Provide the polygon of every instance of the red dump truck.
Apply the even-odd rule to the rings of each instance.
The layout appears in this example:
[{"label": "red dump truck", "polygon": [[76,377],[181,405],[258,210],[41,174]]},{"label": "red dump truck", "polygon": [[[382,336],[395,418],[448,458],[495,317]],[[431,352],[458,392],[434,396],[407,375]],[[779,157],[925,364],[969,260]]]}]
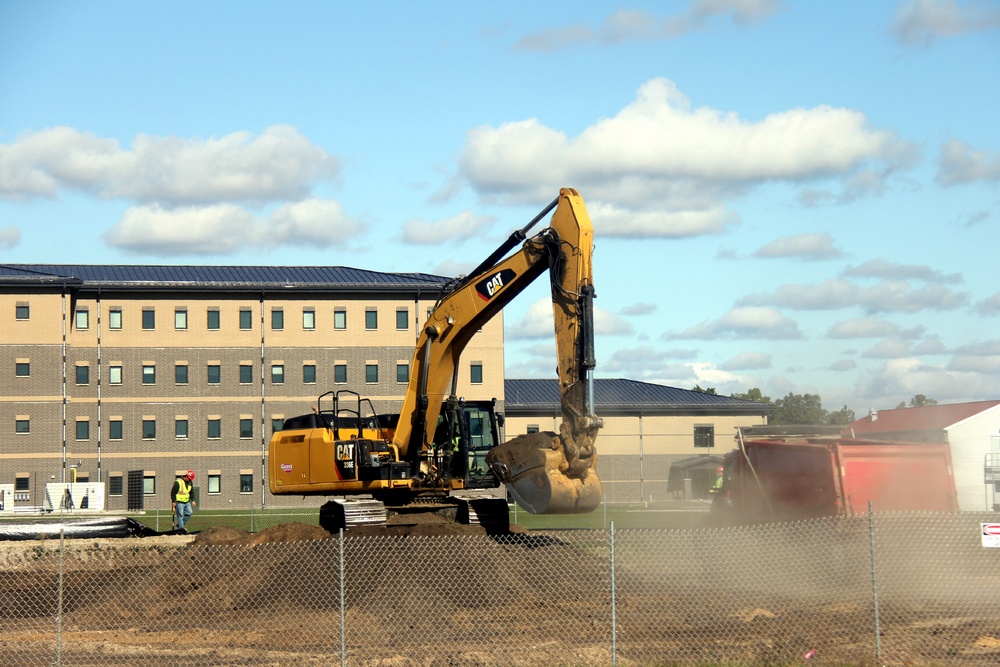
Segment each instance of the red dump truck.
[{"label": "red dump truck", "polygon": [[738,447],[724,457],[722,486],[715,495],[712,508],[714,523],[737,524],[797,520],[826,516],[866,514],[870,500],[875,511],[921,511],[956,512],[958,508],[949,444],[898,442],[835,437],[779,436],[743,438],[741,433],[737,438]]}]

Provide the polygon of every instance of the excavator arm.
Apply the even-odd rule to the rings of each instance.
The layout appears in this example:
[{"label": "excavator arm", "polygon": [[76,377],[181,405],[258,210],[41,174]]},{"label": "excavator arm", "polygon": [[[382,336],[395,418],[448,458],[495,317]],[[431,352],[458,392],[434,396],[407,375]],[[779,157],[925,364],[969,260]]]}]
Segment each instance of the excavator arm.
[{"label": "excavator arm", "polygon": [[[457,402],[454,392],[461,354],[475,333],[542,274],[548,271],[554,312],[562,418],[559,433],[527,434],[491,449],[486,461],[522,507],[533,513],[569,513],[593,511],[600,503],[602,489],[594,468],[596,461],[595,436],[603,424],[588,404],[590,371],[595,367],[593,336],[593,286],[592,271],[593,229],[583,201],[576,191],[564,187],[556,199],[523,228],[517,231],[489,257],[439,301],[422,331],[415,349],[410,382],[393,442],[403,458],[417,464],[433,446],[433,434],[444,406]],[[527,231],[555,208],[550,226],[528,239]],[[507,256],[521,242],[520,250]]]}]

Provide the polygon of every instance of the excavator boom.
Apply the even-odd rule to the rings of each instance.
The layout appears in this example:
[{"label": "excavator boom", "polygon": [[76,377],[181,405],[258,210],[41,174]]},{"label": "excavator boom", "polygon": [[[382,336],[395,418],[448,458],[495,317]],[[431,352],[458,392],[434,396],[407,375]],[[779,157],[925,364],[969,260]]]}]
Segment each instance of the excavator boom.
[{"label": "excavator boom", "polygon": [[[514,235],[440,301],[431,314],[416,346],[412,367],[416,391],[408,391],[401,413],[412,417],[408,420],[401,418],[393,440],[404,458],[415,460],[421,452],[433,447],[433,432],[443,407],[456,398],[448,390],[453,389],[460,356],[473,335],[546,270],[550,278],[558,358],[558,373],[563,418],[559,433],[528,434],[496,447],[487,455],[487,462],[524,509],[537,513],[589,512],[597,507],[601,498],[600,482],[594,469],[597,457],[593,442],[602,423],[587,403],[589,373],[595,366],[593,336],[593,305],[594,291],[592,273],[593,228],[582,199],[576,191],[564,187],[557,198],[530,223]],[[518,252],[500,260],[525,235],[528,229],[554,208],[551,225],[525,241]]]}]

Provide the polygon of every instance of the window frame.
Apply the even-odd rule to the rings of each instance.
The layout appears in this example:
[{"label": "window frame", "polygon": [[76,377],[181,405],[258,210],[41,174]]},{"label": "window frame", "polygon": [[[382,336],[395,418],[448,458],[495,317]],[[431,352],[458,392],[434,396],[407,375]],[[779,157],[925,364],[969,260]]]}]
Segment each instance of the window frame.
[{"label": "window frame", "polygon": [[154,331],[156,328],[156,313],[154,308],[144,307],[142,311],[141,320],[141,327],[143,331]]},{"label": "window frame", "polygon": [[365,363],[365,384],[377,384],[379,380],[379,363]]},{"label": "window frame", "polygon": [[[239,439],[251,439],[254,437],[253,432],[253,418],[240,418],[239,423]],[[248,430],[244,429],[249,426]]]},{"label": "window frame", "polygon": [[206,329],[210,331],[221,330],[221,313],[218,307],[209,307],[206,313]]},{"label": "window frame", "polygon": [[88,441],[90,438],[90,420],[89,419],[77,419],[75,422],[75,428],[74,433],[76,441]]},{"label": "window frame", "polygon": [[89,307],[78,307],[74,314],[74,328],[77,330],[89,330]]},{"label": "window frame", "polygon": [[120,474],[111,474],[108,479],[108,496],[113,496],[115,497],[124,495],[124,476]]},{"label": "window frame", "polygon": [[[207,475],[206,493],[209,495],[217,495],[221,494],[221,473],[211,473]],[[214,490],[213,487],[213,481],[214,483]]]},{"label": "window frame", "polygon": [[206,437],[210,440],[217,440],[222,438],[222,422],[221,418],[209,418],[207,421],[207,426]]},{"label": "window frame", "polygon": [[239,312],[239,329],[242,331],[253,331],[253,311],[249,309],[241,309]]},{"label": "window frame", "polygon": [[[347,364],[334,364],[334,384],[347,384],[348,380],[348,368]],[[342,373],[342,379],[339,377]]]},{"label": "window frame", "polygon": [[174,326],[175,330],[186,331],[188,328],[189,321],[187,308],[181,308],[179,307],[175,309],[175,317]]},{"label": "window frame", "polygon": [[30,304],[15,304],[15,321],[25,321],[30,320]]},{"label": "window frame", "polygon": [[156,440],[156,419],[148,419],[144,418],[142,421],[142,440]]},{"label": "window frame", "polygon": [[[715,435],[714,424],[694,424],[693,429],[693,447],[700,449],[711,449],[715,447],[714,439]],[[709,442],[704,444],[705,439]]]},{"label": "window frame", "polygon": [[396,329],[400,331],[409,330],[409,310],[401,308],[396,310]]},{"label": "window frame", "polygon": [[118,441],[123,440],[124,430],[122,419],[109,419],[108,426],[108,437],[109,441]]},{"label": "window frame", "polygon": [[[249,494],[253,493],[253,473],[240,473],[240,494]],[[248,480],[250,484],[247,484]]]},{"label": "window frame", "polygon": [[122,309],[119,307],[111,307],[109,310],[108,324],[109,330],[113,330],[117,331],[122,330],[123,318]]},{"label": "window frame", "polygon": [[272,308],[271,313],[271,325],[270,327],[272,331],[284,331],[284,313],[282,308]]},{"label": "window frame", "polygon": [[[19,419],[15,418],[15,435],[26,435],[31,433],[30,424],[31,421],[30,418],[24,419]],[[24,428],[22,430],[22,424]]]},{"label": "window frame", "polygon": [[[283,385],[285,382],[285,364],[271,364],[271,385]],[[279,379],[275,380],[277,376]]]},{"label": "window frame", "polygon": [[[87,364],[76,364],[74,378],[76,386],[88,386],[90,383],[90,366]],[[81,382],[81,374],[84,376]]]},{"label": "window frame", "polygon": [[365,331],[371,331],[378,330],[378,310],[374,308],[366,308],[365,313]]},{"label": "window frame", "polygon": [[347,316],[347,312],[346,308],[334,308],[334,330],[346,330],[348,327]]},{"label": "window frame", "polygon": [[314,331],[316,328],[316,313],[314,308],[303,309],[302,318],[302,326],[304,331]]},{"label": "window frame", "polygon": [[175,385],[185,385],[189,384],[190,378],[190,373],[189,364],[185,363],[175,363]]},{"label": "window frame", "polygon": [[142,374],[142,385],[156,385],[156,363],[152,364],[143,364],[141,372]]},{"label": "window frame", "polygon": [[[253,364],[240,364],[239,369],[239,383],[242,385],[249,385],[253,384]],[[249,374],[248,378],[244,378],[244,374],[245,372]]]},{"label": "window frame", "polygon": [[174,438],[180,440],[187,440],[190,436],[190,423],[189,419],[183,418],[175,418],[175,431]]},{"label": "window frame", "polygon": [[474,362],[476,361],[470,363],[470,384],[475,385],[482,385],[484,376],[483,371],[483,366],[482,362]]},{"label": "window frame", "polygon": [[396,382],[399,384],[409,384],[409,374],[410,364],[403,362],[396,364]]},{"label": "window frame", "polygon": [[316,384],[317,380],[317,369],[316,364],[303,364],[303,384]]},{"label": "window frame", "polygon": [[[212,385],[221,385],[221,364],[212,364],[208,364],[206,369],[207,373],[206,376],[207,384]],[[213,377],[213,368],[214,370],[214,380]]]},{"label": "window frame", "polygon": [[26,362],[15,362],[15,378],[26,378],[31,376],[31,365],[30,361]]}]

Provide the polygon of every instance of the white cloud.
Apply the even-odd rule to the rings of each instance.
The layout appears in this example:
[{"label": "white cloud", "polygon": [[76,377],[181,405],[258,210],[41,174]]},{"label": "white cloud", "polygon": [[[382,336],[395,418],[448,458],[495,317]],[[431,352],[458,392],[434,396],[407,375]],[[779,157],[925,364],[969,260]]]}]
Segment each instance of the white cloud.
[{"label": "white cloud", "polygon": [[[554,337],[554,319],[552,303],[551,299],[541,299],[531,304],[523,318],[517,322],[505,321],[505,329],[507,337],[511,340]],[[596,335],[630,335],[634,333],[632,325],[618,316],[595,306],[594,311],[594,327]]]},{"label": "white cloud", "polygon": [[344,244],[363,233],[366,226],[344,214],[338,202],[312,199],[282,206],[266,217],[258,217],[233,203],[168,209],[157,206],[139,206],[127,210],[118,224],[103,234],[106,243],[132,254],[159,256],[204,255],[229,255],[251,248],[256,249],[290,246],[326,247]]},{"label": "white cloud", "polygon": [[899,5],[891,30],[900,42],[906,45],[918,45],[927,46],[936,37],[954,36],[976,31],[995,29],[1000,27],[1000,8],[981,2],[973,2],[962,5],[957,4],[954,0],[912,0]]},{"label": "white cloud", "polygon": [[857,362],[851,359],[842,359],[831,363],[828,367],[829,370],[837,372],[844,372],[854,370],[857,366]]},{"label": "white cloud", "polygon": [[767,19],[780,8],[779,0],[695,0],[688,11],[660,18],[647,11],[619,9],[605,19],[597,29],[577,24],[547,30],[527,35],[517,42],[516,48],[520,50],[549,52],[586,44],[614,45],[626,42],[660,40],[674,37],[701,28],[707,20],[715,16],[729,16],[736,25],[745,25]]},{"label": "white cloud", "polygon": [[899,339],[887,339],[881,341],[867,351],[863,352],[861,356],[865,358],[896,359],[911,356],[910,347],[908,343]]},{"label": "white cloud", "polygon": [[932,283],[962,283],[962,275],[957,273],[945,274],[926,265],[909,265],[894,263],[880,258],[865,262],[857,266],[848,266],[842,273],[845,277],[860,278],[871,278],[895,280],[919,280]]},{"label": "white cloud", "polygon": [[925,364],[913,358],[890,359],[875,373],[867,376],[856,392],[857,399],[868,401],[875,407],[892,407],[902,401],[907,401],[916,394],[923,394],[942,403],[982,400],[982,397],[995,395],[998,377],[995,372],[980,372],[976,370],[952,370],[942,365]]},{"label": "white cloud", "polygon": [[339,162],[289,126],[274,125],[256,137],[247,132],[237,132],[215,139],[187,139],[138,135],[129,150],[123,149],[115,139],[102,138],[67,127],[57,127],[21,136],[12,144],[0,145],[0,197],[22,200],[40,197],[56,197],[62,189],[86,191],[104,198],[118,198],[167,207],[234,202],[258,204],[275,201],[299,200],[307,196],[314,183],[335,179],[339,171]]},{"label": "white cloud", "polygon": [[922,336],[926,330],[924,326],[919,326],[905,330],[900,327],[877,316],[868,316],[870,317],[849,319],[835,324],[828,329],[825,337],[833,339],[851,339],[885,337],[890,336],[902,339],[913,339]]},{"label": "white cloud", "polygon": [[639,302],[629,306],[623,307],[620,311],[621,314],[627,316],[638,316],[650,314],[657,312],[658,306],[654,303]]},{"label": "white cloud", "polygon": [[770,306],[800,310],[828,310],[857,307],[870,313],[883,312],[895,312],[914,313],[924,310],[955,310],[968,302],[968,293],[956,292],[944,287],[935,285],[914,289],[906,281],[885,281],[870,287],[862,287],[845,280],[829,280],[819,284],[809,285],[782,285],[769,294],[748,295],[739,300],[740,305],[751,306]]},{"label": "white cloud", "polygon": [[801,234],[803,235],[781,237],[766,244],[752,253],[752,257],[769,259],[774,258],[798,258],[812,260],[821,260],[837,258],[843,254],[840,250],[834,247],[833,238],[828,234]]},{"label": "white cloud", "polygon": [[1000,315],[1000,292],[998,292],[976,304],[976,311],[982,315],[991,316]]},{"label": "white cloud", "polygon": [[729,371],[768,369],[772,366],[772,354],[753,352],[744,352],[733,357],[719,365],[719,369]]},{"label": "white cloud", "polygon": [[941,153],[938,164],[937,182],[946,186],[970,183],[978,181],[1000,182],[1000,153],[983,150],[978,150],[956,140],[950,140],[942,146]]},{"label": "white cloud", "polygon": [[457,242],[482,236],[496,220],[496,216],[477,215],[468,210],[444,220],[432,221],[409,220],[404,223],[403,234],[404,243],[417,245],[433,245],[448,242]]},{"label": "white cloud", "polygon": [[633,101],[612,117],[600,120],[573,137],[533,119],[471,129],[459,163],[462,176],[484,199],[516,204],[534,204],[550,200],[552,192],[569,182],[586,193],[599,236],[671,237],[718,233],[737,218],[724,208],[724,202],[766,182],[777,181],[799,184],[815,181],[840,180],[844,188],[866,170],[884,176],[908,161],[912,147],[889,132],[870,129],[862,112],[826,106],[777,112],[755,122],[743,120],[736,113],[696,107],[668,79],[655,78],[642,85]]},{"label": "white cloud", "polygon": [[680,332],[666,334],[667,339],[702,339],[706,340],[727,339],[753,339],[784,340],[799,339],[804,338],[794,321],[782,315],[777,309],[756,307],[733,308],[717,320],[704,322]]},{"label": "white cloud", "polygon": [[5,226],[0,231],[0,250],[9,250],[19,245],[21,240],[21,234],[19,228],[12,226]]}]

